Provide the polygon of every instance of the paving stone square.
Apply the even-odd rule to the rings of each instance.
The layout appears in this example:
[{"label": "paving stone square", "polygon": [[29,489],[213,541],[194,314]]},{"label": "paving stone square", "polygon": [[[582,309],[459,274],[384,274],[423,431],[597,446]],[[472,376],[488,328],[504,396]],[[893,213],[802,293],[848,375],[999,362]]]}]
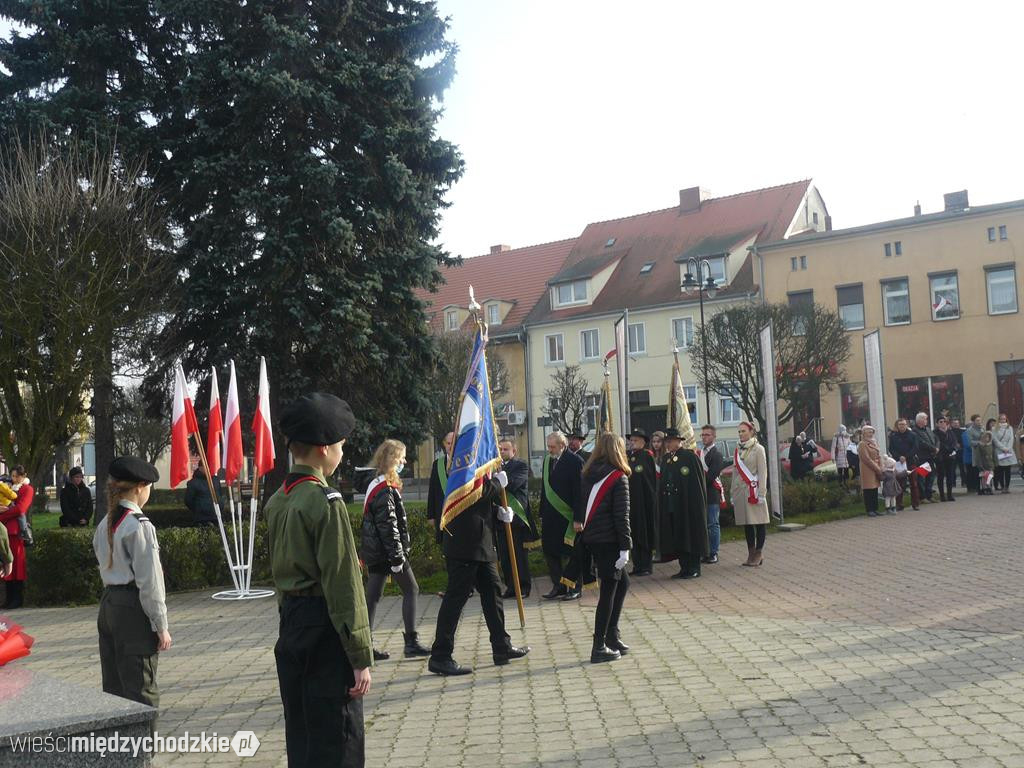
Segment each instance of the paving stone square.
[{"label": "paving stone square", "polygon": [[[858,518],[768,537],[763,568],[743,568],[744,544],[724,544],[719,565],[705,567],[701,580],[670,581],[673,564],[658,565],[654,577],[633,580],[620,629],[632,652],[614,664],[590,665],[589,654],[596,594],[590,593],[577,603],[543,602],[536,587],[527,605],[527,630],[518,629],[513,603],[505,603],[513,641],[533,646],[527,659],[494,668],[479,606],[471,601],[459,630],[455,658],[477,670],[469,677],[444,679],[426,673],[426,661],[401,659],[400,598],[385,598],[378,611],[377,643],[395,654],[373,669],[373,691],[366,701],[367,765],[382,768],[452,768],[726,766],[1024,766],[1024,548],[1024,497],[1018,485],[1012,494],[987,498],[959,495],[955,503],[927,504],[894,517]],[[168,604],[174,648],[159,658],[162,710],[157,728],[164,734],[253,730],[262,742],[257,756],[243,760],[233,755],[160,755],[155,764],[175,768],[196,765],[284,766],[284,727],[274,668],[273,646],[278,632],[274,600],[227,603],[211,600],[211,591],[170,595]],[[100,690],[94,607],[21,610],[15,615],[38,640],[31,657],[16,663]],[[429,642],[440,600],[424,594],[420,601],[420,633]]]}]

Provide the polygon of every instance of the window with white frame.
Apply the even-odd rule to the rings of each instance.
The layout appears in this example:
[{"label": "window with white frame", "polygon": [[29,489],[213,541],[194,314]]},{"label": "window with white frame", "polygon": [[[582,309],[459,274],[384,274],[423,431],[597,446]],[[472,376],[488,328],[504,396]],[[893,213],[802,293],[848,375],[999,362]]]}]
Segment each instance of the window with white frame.
[{"label": "window with white frame", "polygon": [[988,304],[988,311],[990,315],[1014,313],[1018,310],[1015,269],[1013,265],[995,267],[986,269],[986,277]]},{"label": "window with white frame", "polygon": [[681,349],[688,348],[693,344],[694,326],[692,317],[685,317],[672,319],[672,336],[675,346]]},{"label": "window with white frame", "polygon": [[501,321],[500,305],[496,303],[488,304],[488,325],[499,325]]},{"label": "window with white frame", "polygon": [[587,299],[587,279],[582,279],[569,282],[561,283],[553,287],[554,298],[556,307],[560,307],[586,303]]},{"label": "window with white frame", "polygon": [[585,421],[588,433],[596,431],[598,423],[600,407],[600,395],[591,394],[586,396],[585,405]]},{"label": "window with white frame", "polygon": [[930,276],[930,284],[932,315],[932,319],[936,321],[951,320],[960,318],[960,310],[957,273],[946,274]]},{"label": "window with white frame", "polygon": [[600,357],[599,337],[599,333],[598,329],[589,329],[580,332],[580,338],[581,359],[586,360],[593,360]]},{"label": "window with white frame", "polygon": [[857,330],[865,328],[864,302],[863,297],[863,284],[843,286],[837,286],[838,311],[844,330]]},{"label": "window with white frame", "polygon": [[545,359],[548,364],[559,364],[564,362],[564,347],[563,334],[559,333],[545,336]]},{"label": "window with white frame", "polygon": [[446,328],[450,331],[457,330],[459,327],[458,314],[458,310],[448,310],[446,313]]},{"label": "window with white frame", "polygon": [[707,259],[708,264],[710,268],[710,276],[714,279],[717,286],[720,287],[727,285],[727,257],[723,255]]},{"label": "window with white frame", "polygon": [[697,400],[697,389],[696,385],[684,385],[683,388],[687,403],[691,424],[698,425]]},{"label": "window with white frame", "polygon": [[645,327],[644,323],[631,323],[628,327],[628,354],[645,354],[646,350]]},{"label": "window with white frame", "polygon": [[911,314],[909,294],[909,282],[907,278],[901,278],[882,282],[884,321],[886,326],[909,324],[911,320]]},{"label": "window with white frame", "polygon": [[724,393],[719,393],[720,419],[720,423],[725,424],[738,424],[742,419],[742,413],[737,402],[738,392],[736,388],[730,388]]}]

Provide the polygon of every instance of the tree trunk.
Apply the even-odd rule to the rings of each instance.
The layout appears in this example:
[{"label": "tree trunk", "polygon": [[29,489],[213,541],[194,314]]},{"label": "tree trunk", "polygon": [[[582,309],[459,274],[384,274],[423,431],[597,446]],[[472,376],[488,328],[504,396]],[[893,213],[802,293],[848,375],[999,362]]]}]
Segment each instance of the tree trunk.
[{"label": "tree trunk", "polygon": [[96,471],[96,488],[94,514],[94,522],[98,523],[107,512],[107,490],[108,468],[115,456],[113,413],[113,377],[112,344],[108,341],[105,345],[95,374],[92,407],[94,422],[94,439]]}]

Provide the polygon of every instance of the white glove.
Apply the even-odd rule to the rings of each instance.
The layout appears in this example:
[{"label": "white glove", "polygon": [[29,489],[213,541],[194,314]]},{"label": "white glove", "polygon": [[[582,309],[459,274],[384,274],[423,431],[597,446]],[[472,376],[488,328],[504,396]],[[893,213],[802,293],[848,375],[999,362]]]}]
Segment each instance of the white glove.
[{"label": "white glove", "polygon": [[629,560],[629,556],[630,554],[628,550],[623,550],[619,552],[619,557],[615,563],[615,569],[620,570],[624,569]]},{"label": "white glove", "polygon": [[507,475],[505,471],[500,471],[494,475],[498,481],[500,485],[503,489],[507,487],[508,483]]},{"label": "white glove", "polygon": [[391,571],[394,573],[401,573],[404,569],[405,562],[397,565],[391,565]]},{"label": "white glove", "polygon": [[511,507],[499,507],[497,512],[498,518],[502,523],[511,523],[514,517],[514,513]]}]

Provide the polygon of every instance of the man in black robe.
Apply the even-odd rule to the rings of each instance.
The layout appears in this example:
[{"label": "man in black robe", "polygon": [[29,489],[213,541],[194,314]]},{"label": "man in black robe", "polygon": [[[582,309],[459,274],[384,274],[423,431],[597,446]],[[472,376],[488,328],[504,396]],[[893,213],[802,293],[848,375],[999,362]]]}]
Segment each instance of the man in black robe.
[{"label": "man in black robe", "polygon": [[567,440],[564,434],[556,431],[547,436],[548,455],[544,459],[540,506],[542,546],[552,583],[552,590],[543,596],[546,600],[565,596],[569,593],[562,581],[566,558],[572,556],[573,550],[570,542],[574,540],[573,525],[574,511],[580,502],[583,461],[567,449]]},{"label": "man in black robe", "polygon": [[639,576],[651,575],[652,571],[653,551],[655,547],[655,514],[657,474],[653,453],[647,447],[648,440],[645,432],[641,429],[634,429],[630,435],[630,447],[628,458],[632,473],[629,478],[630,506],[630,527],[633,543],[632,557],[634,565],[630,575]]},{"label": "man in black robe", "polygon": [[706,518],[706,494],[705,475],[699,458],[694,451],[682,447],[678,429],[670,428],[666,430],[665,444],[667,451],[662,461],[658,498],[660,558],[662,562],[678,558],[681,570],[671,578],[691,579],[700,577],[701,559],[708,556],[709,545]]},{"label": "man in black robe", "polygon": [[[540,537],[531,513],[528,492],[529,469],[527,464],[516,457],[516,445],[512,439],[503,439],[498,443],[503,462],[502,467],[508,478],[506,490],[507,501],[515,513],[511,526],[513,537],[513,550],[515,554],[522,596],[527,597],[531,594],[532,586],[526,544],[536,542]],[[512,569],[506,533],[503,524],[495,530],[497,549],[506,588],[502,597],[507,599],[515,596],[511,573]]]}]

